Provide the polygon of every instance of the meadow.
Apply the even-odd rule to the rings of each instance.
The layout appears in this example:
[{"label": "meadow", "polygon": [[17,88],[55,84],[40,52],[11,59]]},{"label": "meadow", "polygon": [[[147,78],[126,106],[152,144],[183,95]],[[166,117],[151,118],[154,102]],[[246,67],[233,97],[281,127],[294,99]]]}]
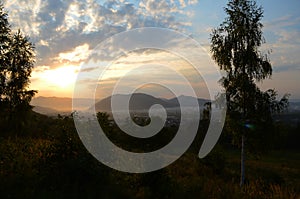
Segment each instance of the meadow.
[{"label": "meadow", "polygon": [[[84,147],[79,139],[71,117],[63,117],[51,118],[34,113],[35,122],[31,122],[27,131],[31,130],[31,134],[18,134],[7,136],[1,136],[0,141],[0,198],[280,198],[284,199],[300,197],[300,150],[284,148],[270,150],[259,154],[247,154],[246,165],[246,183],[241,189],[239,185],[240,173],[240,151],[226,142],[223,135],[213,151],[203,159],[197,158],[197,139],[186,153],[174,163],[163,169],[154,172],[141,174],[132,174],[120,172],[107,167],[97,161]],[[113,129],[112,132],[119,130]]]}]

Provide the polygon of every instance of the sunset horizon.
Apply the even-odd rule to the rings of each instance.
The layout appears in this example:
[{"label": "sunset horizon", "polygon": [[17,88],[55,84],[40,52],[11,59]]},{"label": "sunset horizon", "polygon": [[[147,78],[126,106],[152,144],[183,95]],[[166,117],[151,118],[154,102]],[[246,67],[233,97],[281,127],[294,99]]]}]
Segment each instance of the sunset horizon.
[{"label": "sunset horizon", "polygon": [[[209,57],[211,57],[209,42],[211,31],[222,22],[224,15],[223,7],[226,5],[225,1],[219,0],[212,3],[208,1],[181,1],[173,3],[162,3],[158,5],[150,1],[141,2],[129,1],[120,4],[116,3],[108,3],[104,1],[95,1],[87,2],[81,1],[53,3],[46,1],[38,1],[25,4],[15,1],[4,1],[4,5],[9,14],[9,20],[13,29],[20,28],[22,32],[30,37],[30,41],[36,45],[36,63],[30,79],[31,80],[30,89],[37,90],[36,97],[40,96],[73,97],[74,86],[79,70],[83,68],[93,76],[93,68],[85,68],[84,64],[88,61],[89,56],[100,43],[124,31],[128,31],[143,27],[149,27],[166,28],[178,31],[189,36],[197,42],[206,50]],[[263,27],[266,43],[261,47],[262,53],[271,52],[269,57],[274,69],[271,79],[267,79],[257,85],[263,90],[275,87],[280,97],[289,92],[291,99],[300,99],[300,92],[298,88],[298,78],[300,74],[300,59],[297,55],[300,50],[299,44],[300,32],[300,16],[296,8],[299,2],[294,1],[287,4],[279,0],[271,2],[257,1],[264,9]],[[129,56],[115,58],[107,56],[100,60],[98,67],[106,67],[111,61],[110,71],[106,71],[105,77],[100,83],[101,96],[110,96],[113,88],[113,83],[133,67],[145,64],[164,64],[169,63],[174,68],[179,67],[181,71],[189,68],[182,59],[171,53],[157,50],[159,51],[131,52]],[[149,71],[140,70],[141,77],[156,78]],[[211,65],[203,62],[203,74],[209,73]],[[196,95],[206,98],[211,98],[208,94],[201,91]],[[168,78],[168,72],[161,72],[160,77]],[[95,92],[89,89],[88,81],[86,81],[86,92]],[[217,91],[217,82],[205,82],[215,86]],[[164,96],[163,89],[156,94]],[[111,47],[113,51],[118,50],[117,46]],[[200,85],[197,86],[200,90],[205,88]],[[183,89],[182,94],[188,95]]]}]

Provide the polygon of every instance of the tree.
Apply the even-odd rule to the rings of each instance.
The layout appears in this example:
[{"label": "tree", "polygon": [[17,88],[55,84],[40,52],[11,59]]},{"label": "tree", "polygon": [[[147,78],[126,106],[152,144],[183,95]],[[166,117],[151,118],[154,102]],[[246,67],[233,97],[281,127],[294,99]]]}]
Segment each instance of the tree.
[{"label": "tree", "polygon": [[105,112],[98,112],[97,114],[97,118],[101,127],[105,133],[106,132],[109,131],[111,127],[110,128],[109,114]]},{"label": "tree", "polygon": [[261,127],[272,122],[272,113],[276,111],[281,111],[288,105],[287,94],[279,102],[276,99],[277,94],[275,90],[270,90],[263,92],[257,87],[256,82],[269,78],[272,74],[272,67],[268,58],[268,54],[261,53],[258,48],[265,42],[262,31],[263,24],[260,22],[263,16],[263,9],[257,5],[254,0],[230,0],[225,9],[227,16],[224,21],[220,26],[212,31],[211,38],[211,52],[213,58],[226,75],[219,81],[225,89],[227,103],[228,115],[231,127],[232,134],[236,134],[241,141],[241,180],[240,185],[244,185],[245,177],[244,162],[245,156],[244,149],[246,137],[252,137],[257,131],[253,129],[254,124]]},{"label": "tree", "polygon": [[13,33],[9,24],[8,19],[8,15],[0,1],[0,104],[4,120],[5,121],[11,123],[14,127],[18,127],[19,122],[24,120],[24,114],[28,113],[31,108],[29,104],[32,98],[37,91],[33,90],[27,90],[30,83],[30,77],[35,61],[34,45],[30,42],[28,37],[24,36],[20,31],[20,30],[15,33]]},{"label": "tree", "polygon": [[9,24],[7,18],[8,17],[6,12],[4,10],[3,6],[0,1],[0,64],[1,62],[0,69],[0,100],[2,101],[3,96],[4,92],[5,82],[5,72],[7,69],[6,55],[9,47],[10,36],[11,32]]}]

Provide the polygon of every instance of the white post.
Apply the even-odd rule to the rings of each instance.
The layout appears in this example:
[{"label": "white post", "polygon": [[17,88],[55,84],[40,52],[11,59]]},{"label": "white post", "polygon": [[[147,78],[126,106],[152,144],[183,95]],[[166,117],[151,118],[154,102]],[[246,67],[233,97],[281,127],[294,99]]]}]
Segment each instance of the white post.
[{"label": "white post", "polygon": [[241,173],[240,186],[242,187],[244,185],[245,177],[245,162],[244,147],[244,135],[242,135],[241,152]]}]

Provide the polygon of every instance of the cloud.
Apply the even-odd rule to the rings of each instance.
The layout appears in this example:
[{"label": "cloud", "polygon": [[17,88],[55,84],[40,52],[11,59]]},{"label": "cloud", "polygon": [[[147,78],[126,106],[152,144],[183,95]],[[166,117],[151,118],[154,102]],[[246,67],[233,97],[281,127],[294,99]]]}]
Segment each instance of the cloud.
[{"label": "cloud", "polygon": [[288,15],[284,15],[284,16],[277,18],[276,18],[273,20],[265,22],[264,25],[266,29],[276,29],[285,28],[290,26],[299,25],[300,21],[300,17],[298,16]]},{"label": "cloud", "polygon": [[287,93],[290,93],[291,95],[291,99],[300,99],[299,86],[299,81],[300,71],[299,69],[297,70],[292,70],[292,72],[287,70],[286,71],[282,71],[276,72],[274,73],[271,79],[267,79],[262,83],[258,85],[264,90],[270,89],[271,88],[275,88],[278,92],[280,96],[282,96]]},{"label": "cloud", "polygon": [[188,0],[188,5],[194,5],[198,3],[198,0]]},{"label": "cloud", "polygon": [[[189,7],[199,2],[196,0],[168,0],[164,1],[150,0],[132,1],[134,0],[107,0],[103,1],[95,0],[23,0],[21,1],[5,2],[5,7],[9,10],[10,22],[14,23],[16,28],[20,28],[24,33],[29,35],[32,41],[36,44],[37,56],[37,61],[32,80],[36,83],[32,86],[37,86],[37,89],[47,90],[47,86],[58,87],[53,83],[45,82],[40,86],[38,82],[41,77],[47,78],[41,74],[52,74],[53,78],[61,72],[68,72],[58,69],[69,65],[78,71],[77,67],[91,59],[90,55],[98,44],[109,39],[113,35],[129,30],[145,27],[150,27],[169,28],[177,30],[184,31],[192,25],[192,19],[193,13]],[[126,47],[138,46],[139,42],[157,46],[162,44],[173,49],[186,48],[183,41],[171,41],[168,35],[153,35],[145,33],[142,37],[123,38],[119,41],[113,40],[104,47],[101,56],[97,56],[94,65],[87,65],[81,68],[81,72],[86,73],[80,81],[88,86],[92,81],[87,78],[93,78],[99,69],[114,60],[117,59],[113,69],[107,70],[111,77],[118,77],[133,65],[139,65],[156,63],[167,64],[173,64],[180,68],[179,64],[184,63],[174,56],[169,56],[169,53],[148,49],[137,49],[129,55],[126,51]],[[118,52],[123,52],[124,58],[118,60],[115,56]],[[156,78],[164,76],[166,81],[168,80],[167,73],[160,75],[156,74]],[[150,75],[154,72],[144,70],[140,72],[145,72],[155,79],[155,75]],[[112,79],[106,78],[106,84],[109,85],[113,82]],[[194,82],[193,76],[186,71],[186,75]],[[159,38],[159,40],[151,41],[152,37]],[[187,49],[187,51],[193,52],[194,49]],[[177,83],[175,79],[172,83]]]},{"label": "cloud", "polygon": [[270,59],[273,66],[274,73],[277,73],[287,71],[291,72],[293,71],[297,73],[299,72],[300,62],[299,51],[300,53],[300,30],[299,32],[300,17],[291,15],[284,15],[284,16],[274,19],[271,21],[265,22],[265,31],[268,36],[266,39],[267,41],[268,43],[264,44],[263,49],[273,51],[270,55]]},{"label": "cloud", "polygon": [[73,63],[71,62],[79,63],[85,61],[88,57],[90,52],[88,44],[84,44],[76,47],[72,50],[68,52],[63,53],[59,53],[59,56],[56,58],[55,59],[59,60],[61,62],[67,61]]},{"label": "cloud", "polygon": [[22,1],[5,1],[5,6],[9,11],[10,19],[15,28],[21,28],[21,30],[31,37],[32,41],[36,44],[37,53],[37,65],[47,65],[54,68],[58,66],[55,58],[62,54],[66,53],[79,46],[86,44],[92,49],[100,42],[114,34],[135,28],[146,27],[159,27],[179,29],[183,30],[187,26],[191,25],[190,19],[184,16],[183,8],[191,4],[191,1],[164,1],[144,0],[139,3],[135,1],[113,0],[108,0],[100,2],[96,0],[58,0],[54,1],[50,0],[24,0]]},{"label": "cloud", "polygon": [[[173,53],[157,49],[158,50],[146,50],[133,51],[123,56],[119,57],[109,65],[107,62],[109,68],[105,68],[105,66],[97,66],[97,62],[93,64],[97,67],[93,67],[88,65],[81,70],[81,75],[79,83],[82,93],[90,93],[94,92],[95,84],[99,84],[97,91],[97,98],[110,95],[112,94],[113,89],[117,82],[121,78],[125,77],[127,79],[118,86],[125,93],[132,89],[136,88],[136,83],[146,79],[152,82],[171,84],[179,89],[186,95],[193,95],[190,93],[186,93],[184,87],[185,83],[178,77],[183,76],[188,80],[198,96],[207,97],[207,87],[202,77],[194,67],[184,59]],[[213,82],[216,79],[215,74],[210,75],[213,68],[213,66],[200,56],[200,73],[204,73],[211,78],[208,80],[211,85],[217,86],[217,81]],[[194,51],[198,55],[194,49],[186,49],[189,53],[193,54]],[[156,94],[165,95],[157,90]]]},{"label": "cloud", "polygon": [[186,7],[186,4],[184,0],[179,0],[181,7],[184,7],[182,8]]},{"label": "cloud", "polygon": [[33,73],[41,73],[50,69],[50,67],[48,66],[40,66],[35,68],[34,67]]},{"label": "cloud", "polygon": [[[28,0],[24,1],[6,1],[4,2],[4,6],[9,10],[9,14],[10,18],[9,19],[12,23],[13,27],[20,28],[22,28],[26,34],[32,35],[36,35],[40,34],[40,28],[43,24],[38,18],[38,16],[41,10],[45,5],[45,1],[41,0]],[[23,18],[18,18],[19,16]]]},{"label": "cloud", "polygon": [[279,42],[284,43],[290,44],[294,44],[296,45],[300,44],[300,31],[298,30],[286,31],[288,30],[281,30],[275,34],[279,37]]}]

